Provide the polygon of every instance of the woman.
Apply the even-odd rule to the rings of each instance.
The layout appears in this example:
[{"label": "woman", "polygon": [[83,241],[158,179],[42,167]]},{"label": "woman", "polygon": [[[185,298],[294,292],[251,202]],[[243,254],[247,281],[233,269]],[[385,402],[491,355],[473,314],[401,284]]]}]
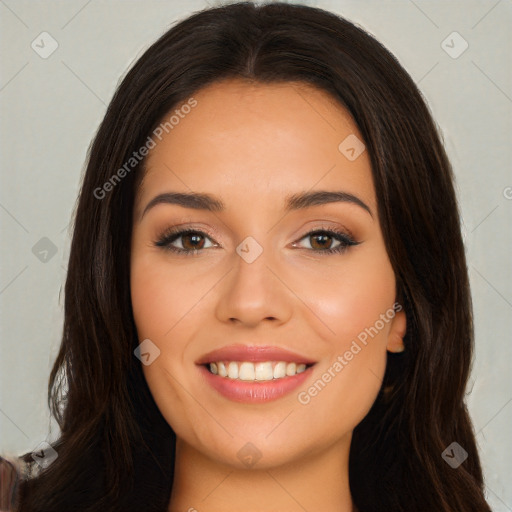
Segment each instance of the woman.
[{"label": "woman", "polygon": [[119,86],[92,145],[77,208],[65,292],[65,321],[62,345],[50,377],[49,392],[52,410],[62,429],[53,462],[40,471],[30,452],[22,457],[29,466],[19,486],[17,510],[144,510],[253,511],[257,510],[408,511],[489,511],[483,495],[482,473],[464,395],[472,355],[473,331],[469,285],[451,169],[430,114],[415,84],[390,53],[365,32],[333,14],[304,6],[241,3],[200,12],[177,24],[144,53]]}]

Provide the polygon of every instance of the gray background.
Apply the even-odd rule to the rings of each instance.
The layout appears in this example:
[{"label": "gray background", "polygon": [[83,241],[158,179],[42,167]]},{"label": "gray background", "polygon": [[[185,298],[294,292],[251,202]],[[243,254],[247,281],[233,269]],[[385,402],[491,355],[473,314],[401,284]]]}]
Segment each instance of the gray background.
[{"label": "gray background", "polygon": [[[28,1],[0,0],[1,66],[0,70],[1,138],[1,184],[0,195],[1,253],[0,282],[1,321],[0,390],[0,454],[16,454],[34,449],[42,440],[53,441],[59,434],[54,423],[50,421],[46,400],[47,381],[60,341],[63,317],[61,288],[65,279],[70,237],[68,228],[88,147],[115,88],[131,63],[175,21],[216,2],[199,0],[147,1]],[[512,511],[512,487],[506,484],[512,474],[510,429],[512,410],[510,331],[512,327],[511,255],[512,178],[511,121],[512,105],[511,56],[512,0],[448,1],[405,0],[381,1],[312,0],[301,2],[338,12],[369,31],[394,53],[420,87],[440,128],[456,174],[474,303],[477,354],[468,391],[468,401],[485,472],[488,499],[495,511]],[[45,59],[30,46],[34,40],[40,53],[51,48],[46,30],[58,44],[56,51]],[[470,45],[458,58],[452,58],[464,48],[464,40]],[[449,35],[456,31],[463,39]]]}]

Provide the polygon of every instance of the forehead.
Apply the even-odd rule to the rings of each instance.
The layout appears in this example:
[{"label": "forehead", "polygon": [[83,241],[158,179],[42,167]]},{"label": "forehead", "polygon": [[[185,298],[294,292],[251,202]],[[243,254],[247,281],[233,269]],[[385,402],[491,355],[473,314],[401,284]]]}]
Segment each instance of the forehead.
[{"label": "forehead", "polygon": [[[365,150],[355,160],[346,152],[347,144],[359,151],[363,143],[357,126],[346,110],[326,92],[302,83],[255,84],[236,80],[228,80],[205,87],[192,95],[197,104],[191,109],[184,109],[167,130],[149,153],[145,165],[145,173],[137,198],[137,212],[153,195],[170,190],[187,192],[191,191],[211,193],[225,198],[226,204],[269,201],[275,204],[286,194],[313,189],[343,190],[357,195],[374,208],[375,202],[369,158]],[[179,104],[164,119],[181,109]]]}]

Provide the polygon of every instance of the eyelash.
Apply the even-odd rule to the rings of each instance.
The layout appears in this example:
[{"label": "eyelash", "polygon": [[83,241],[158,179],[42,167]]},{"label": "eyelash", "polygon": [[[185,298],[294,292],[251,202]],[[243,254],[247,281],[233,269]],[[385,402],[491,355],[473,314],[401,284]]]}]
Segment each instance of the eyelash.
[{"label": "eyelash", "polygon": [[[186,256],[193,256],[206,249],[183,249],[174,247],[170,244],[184,235],[196,234],[205,236],[211,239],[209,234],[200,230],[190,229],[181,230],[174,228],[169,228],[162,233],[154,243],[154,245],[168,251]],[[322,234],[326,234],[342,243],[338,246],[331,249],[319,250],[304,248],[304,249],[319,253],[323,255],[342,254],[352,246],[359,245],[361,242],[356,241],[350,234],[334,229],[324,229],[320,228],[307,233],[297,241],[299,241],[312,236]]]}]

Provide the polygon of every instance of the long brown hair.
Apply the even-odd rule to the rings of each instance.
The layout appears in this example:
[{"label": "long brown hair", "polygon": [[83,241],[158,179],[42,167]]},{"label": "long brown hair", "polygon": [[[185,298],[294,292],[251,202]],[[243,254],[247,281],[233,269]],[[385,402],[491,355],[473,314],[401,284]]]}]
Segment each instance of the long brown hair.
[{"label": "long brown hair", "polygon": [[[63,340],[48,383],[49,406],[61,429],[59,440],[52,445],[59,455],[51,465],[38,472],[29,452],[21,457],[32,469],[20,483],[18,497],[19,511],[165,511],[169,502],[173,479],[175,436],[151,397],[139,361],[132,353],[139,343],[132,313],[129,284],[130,243],[134,197],[144,169],[143,160],[99,199],[97,191],[124,165],[170,111],[205,86],[230,77],[262,83],[305,82],[331,94],[354,117],[370,156],[381,227],[407,318],[406,350],[403,354],[389,355],[383,386],[370,412],[354,431],[349,468],[352,497],[360,512],[423,511],[453,512],[490,511],[483,494],[483,478],[473,431],[464,400],[473,349],[472,307],[452,171],[432,117],[414,82],[389,52],[369,34],[339,16],[317,8],[279,3],[258,6],[245,2],[197,12],[173,27],[155,42],[135,64],[118,87],[91,146],[74,217],[74,227],[65,291]],[[441,454],[454,441],[468,453],[467,459],[456,469],[447,464]]]}]

